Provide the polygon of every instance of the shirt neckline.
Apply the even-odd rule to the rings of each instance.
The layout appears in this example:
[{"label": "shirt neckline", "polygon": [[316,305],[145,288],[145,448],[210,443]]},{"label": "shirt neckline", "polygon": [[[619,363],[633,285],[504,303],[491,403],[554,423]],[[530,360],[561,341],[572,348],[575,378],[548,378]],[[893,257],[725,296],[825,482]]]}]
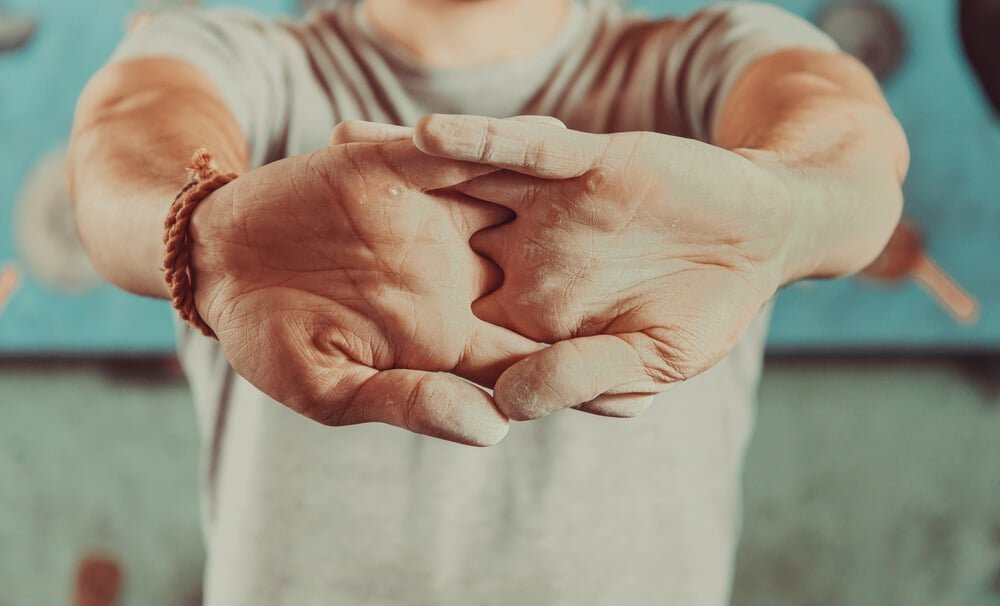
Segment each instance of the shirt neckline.
[{"label": "shirt neckline", "polygon": [[555,63],[568,49],[584,25],[584,11],[578,0],[571,0],[569,12],[559,32],[541,49],[529,55],[513,59],[454,68],[434,67],[422,63],[409,51],[384,35],[368,20],[363,9],[363,2],[351,2],[347,8],[350,12],[351,20],[358,30],[398,68],[399,75],[431,81],[448,81],[459,80],[465,82],[478,79],[491,80],[529,71],[537,71],[540,66]]}]

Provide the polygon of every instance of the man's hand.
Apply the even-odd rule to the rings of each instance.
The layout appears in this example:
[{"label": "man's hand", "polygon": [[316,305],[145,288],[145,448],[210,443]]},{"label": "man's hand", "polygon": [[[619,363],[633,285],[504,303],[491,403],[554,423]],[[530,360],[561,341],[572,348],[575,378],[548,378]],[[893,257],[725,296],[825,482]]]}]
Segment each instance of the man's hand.
[{"label": "man's hand", "polygon": [[513,365],[496,383],[495,402],[512,419],[533,419],[563,408],[585,404],[604,394],[653,394],[705,371],[731,350],[748,324],[782,283],[795,227],[788,192],[777,174],[738,154],[695,141],[651,133],[589,134],[555,127],[468,116],[430,116],[416,127],[416,145],[433,156],[483,163],[517,172],[490,173],[456,187],[472,197],[506,206],[516,212],[514,221],[476,233],[472,248],[497,262],[505,273],[502,287],[473,304],[477,316],[552,346]]},{"label": "man's hand", "polygon": [[320,422],[334,426],[379,421],[445,439],[476,445],[494,444],[505,435],[508,423],[486,392],[448,372],[489,386],[507,366],[539,347],[527,339],[474,317],[470,302],[496,288],[501,278],[496,267],[470,250],[468,240],[473,233],[507,219],[510,211],[456,193],[436,191],[495,170],[489,167],[426,156],[417,150],[407,135],[407,140],[338,144],[314,153],[290,158],[251,171],[216,192],[198,207],[194,217],[196,304],[204,319],[215,331],[233,368],[269,396]]}]

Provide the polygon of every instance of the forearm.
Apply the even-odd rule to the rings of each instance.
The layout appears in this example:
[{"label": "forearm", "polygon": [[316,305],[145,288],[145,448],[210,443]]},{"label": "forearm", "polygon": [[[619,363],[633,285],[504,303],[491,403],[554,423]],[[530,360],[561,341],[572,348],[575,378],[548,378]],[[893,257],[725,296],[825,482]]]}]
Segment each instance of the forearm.
[{"label": "forearm", "polygon": [[240,172],[246,169],[246,145],[237,123],[210,82],[193,66],[166,59],[143,59],[113,65],[96,74],[79,100],[71,141],[67,169],[80,236],[96,268],[115,285],[138,294],[162,297],[168,296],[162,274],[164,220],[171,201],[186,181],[184,168],[197,148],[208,147],[223,169]]},{"label": "forearm", "polygon": [[831,277],[849,274],[864,268],[881,250],[897,222],[902,208],[901,185],[908,167],[909,153],[904,135],[871,75],[861,64],[844,55],[816,51],[794,50],[767,56],[750,67],[730,93],[716,126],[715,143],[773,168],[781,176],[792,205],[794,230],[790,237],[785,283],[808,277]]}]

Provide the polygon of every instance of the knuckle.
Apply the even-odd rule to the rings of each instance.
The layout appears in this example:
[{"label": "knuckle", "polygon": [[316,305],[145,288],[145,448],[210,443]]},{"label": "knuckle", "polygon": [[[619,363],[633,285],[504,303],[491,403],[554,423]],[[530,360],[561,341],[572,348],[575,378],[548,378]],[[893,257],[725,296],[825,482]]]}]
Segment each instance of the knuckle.
[{"label": "knuckle", "polygon": [[420,433],[427,433],[433,424],[428,422],[429,411],[428,404],[440,400],[441,393],[440,378],[431,372],[420,377],[408,392],[406,401],[404,405],[403,418],[404,425],[408,430]]},{"label": "knuckle", "polygon": [[497,124],[493,119],[485,121],[477,136],[477,140],[475,148],[476,152],[476,156],[479,161],[485,163],[492,163],[500,160],[500,152],[495,144],[499,135]]},{"label": "knuckle", "polygon": [[362,127],[362,122],[355,120],[342,121],[334,128],[333,135],[333,141],[336,143],[345,143],[353,141],[357,139]]},{"label": "knuckle", "polygon": [[547,151],[543,141],[533,141],[525,142],[523,154],[523,166],[529,170],[539,170],[545,163],[546,155]]},{"label": "knuckle", "polygon": [[691,364],[682,356],[668,354],[661,357],[658,364],[649,367],[647,372],[652,379],[660,384],[670,384],[681,383],[694,376]]},{"label": "knuckle", "polygon": [[619,189],[612,189],[609,185],[611,176],[606,168],[596,168],[590,170],[579,178],[577,189],[569,201],[569,206],[578,220],[594,228],[607,231],[617,231],[629,223],[635,213],[637,200]]},{"label": "knuckle", "polygon": [[441,120],[432,115],[419,120],[415,127],[415,134],[425,150],[434,153],[440,153],[448,149],[454,138],[452,134],[444,127]]},{"label": "knuckle", "polygon": [[425,145],[432,151],[437,151],[445,148],[449,138],[444,135],[440,130],[433,128],[427,128],[421,131],[421,138]]},{"label": "knuckle", "polygon": [[653,358],[647,365],[647,372],[654,381],[661,384],[681,383],[690,379],[704,371],[707,365],[699,339],[688,331],[675,327],[645,331],[651,339],[647,347],[649,351],[643,352],[643,358]]}]

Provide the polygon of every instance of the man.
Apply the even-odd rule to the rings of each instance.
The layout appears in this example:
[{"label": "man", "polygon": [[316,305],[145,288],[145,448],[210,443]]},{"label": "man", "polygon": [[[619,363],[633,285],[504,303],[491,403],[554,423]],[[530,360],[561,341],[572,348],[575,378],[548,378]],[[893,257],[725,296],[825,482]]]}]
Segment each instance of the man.
[{"label": "man", "polygon": [[[725,604],[739,520],[739,477],[767,320],[758,313],[779,286],[807,276],[839,276],[859,270],[878,253],[898,218],[908,155],[905,140],[869,73],[809,25],[768,5],[727,4],[682,20],[651,21],[626,16],[611,5],[560,0],[368,0],[337,5],[300,23],[269,21],[244,12],[187,10],[161,14],[129,36],[81,97],[69,161],[81,234],[98,268],[121,288],[164,297],[162,220],[185,179],[181,169],[197,148],[208,148],[222,168],[241,175],[197,205],[191,225],[195,307],[219,341],[181,329],[180,354],[194,391],[205,447],[206,603],[212,606],[271,604]],[[465,380],[496,388],[492,396]],[[497,446],[474,450],[451,442]]]}]

